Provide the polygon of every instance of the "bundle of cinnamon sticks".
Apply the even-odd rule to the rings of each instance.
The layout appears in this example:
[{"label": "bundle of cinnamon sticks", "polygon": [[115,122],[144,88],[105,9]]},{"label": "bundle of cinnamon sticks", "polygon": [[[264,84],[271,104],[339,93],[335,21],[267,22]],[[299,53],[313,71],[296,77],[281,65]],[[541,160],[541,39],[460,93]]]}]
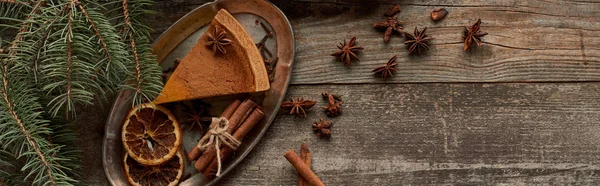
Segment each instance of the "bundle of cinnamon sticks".
[{"label": "bundle of cinnamon sticks", "polygon": [[[250,99],[246,99],[245,101],[235,100],[225,109],[221,115],[221,117],[228,119],[229,123],[227,129],[227,133],[231,134],[236,140],[241,141],[246,134],[261,120],[265,117],[265,115],[261,108],[254,102]],[[211,177],[215,175],[219,163],[216,157],[216,150],[213,148],[209,148],[203,152],[200,152],[196,146],[187,154],[189,161],[197,160],[194,165],[196,169],[207,177]],[[227,147],[223,146],[220,149],[220,153],[223,161],[235,151]]]}]

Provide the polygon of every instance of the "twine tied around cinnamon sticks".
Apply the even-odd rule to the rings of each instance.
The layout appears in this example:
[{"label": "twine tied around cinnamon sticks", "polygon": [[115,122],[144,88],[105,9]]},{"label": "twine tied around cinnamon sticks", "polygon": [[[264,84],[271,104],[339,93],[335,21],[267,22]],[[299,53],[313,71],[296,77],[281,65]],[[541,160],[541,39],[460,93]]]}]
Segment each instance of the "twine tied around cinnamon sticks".
[{"label": "twine tied around cinnamon sticks", "polygon": [[216,175],[216,176],[220,176],[221,170],[221,160],[220,143],[228,147],[233,150],[237,150],[235,149],[242,143],[236,139],[230,134],[227,131],[229,122],[224,116],[219,118],[212,118],[212,122],[209,130],[206,135],[201,138],[197,145],[198,151],[206,151],[209,147],[213,146],[215,147],[218,165],[218,169]]}]

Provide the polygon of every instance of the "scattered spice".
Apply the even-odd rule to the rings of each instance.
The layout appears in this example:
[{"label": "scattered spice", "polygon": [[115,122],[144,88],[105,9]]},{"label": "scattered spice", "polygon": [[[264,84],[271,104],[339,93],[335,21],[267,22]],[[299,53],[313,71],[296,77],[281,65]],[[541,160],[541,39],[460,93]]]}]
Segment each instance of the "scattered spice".
[{"label": "scattered spice", "polygon": [[[258,20],[256,20],[255,24],[260,24],[266,34],[256,45],[260,52],[264,62],[270,82],[274,82],[275,71],[275,67],[277,63],[278,59],[278,57],[277,56],[273,57],[273,55],[271,51],[267,48],[265,44],[268,38],[273,36],[274,34],[267,26],[265,23],[261,22]],[[267,59],[270,58],[272,59]]]},{"label": "scattered spice", "polygon": [[[272,57],[272,54],[269,49],[265,46],[266,40],[267,40],[269,36],[267,35],[265,35],[258,44],[257,42],[256,45],[260,52],[263,59],[266,59],[267,56],[268,55],[269,58]],[[268,54],[267,55],[266,55],[264,54]]]},{"label": "scattered spice", "polygon": [[167,69],[162,71],[163,73],[167,73],[174,72],[176,68],[177,68],[181,61],[179,58],[176,58],[174,62],[172,63],[174,63],[173,67],[167,68]]},{"label": "scattered spice", "polygon": [[397,56],[395,55],[383,66],[377,68],[372,71],[373,72],[376,74],[380,74],[385,82],[386,78],[387,80],[387,77],[391,77],[393,74],[393,73],[397,72],[396,66],[398,63],[396,62]]},{"label": "scattered spice", "polygon": [[265,59],[264,62],[267,72],[270,73],[270,71],[274,70],[274,68],[278,60],[278,57],[276,57],[272,59]]},{"label": "scattered spice", "polygon": [[321,118],[320,117],[320,121],[318,122],[315,121],[312,126],[313,131],[317,133],[317,136],[322,137],[330,137],[331,135],[331,129],[330,129],[332,125],[333,124],[331,120],[325,120]]},{"label": "scattered spice", "polygon": [[422,50],[428,49],[426,50],[430,49],[427,43],[425,42],[427,42],[434,39],[434,38],[427,36],[426,33],[427,27],[426,27],[421,31],[419,31],[416,26],[413,34],[411,34],[407,32],[405,34],[407,40],[405,43],[408,47],[409,48],[408,53],[411,54],[416,51],[418,55],[420,55]]},{"label": "scattered spice", "polygon": [[431,19],[434,21],[438,21],[444,18],[445,18],[445,17],[448,13],[449,12],[445,9],[443,8],[438,8],[434,9],[431,13]]},{"label": "scattered spice", "polygon": [[388,10],[384,15],[389,17],[393,16],[401,11],[401,8],[399,4],[396,4],[394,5],[388,9]]},{"label": "scattered spice", "polygon": [[176,58],[174,62],[173,71],[176,69],[181,62],[182,61],[178,58]]},{"label": "scattered spice", "polygon": [[176,58],[174,62],[174,66],[166,69],[167,70],[163,70],[161,76],[164,84],[165,82],[166,84],[168,74],[175,71],[176,67],[177,68],[181,61],[179,58]]},{"label": "scattered spice", "polygon": [[290,110],[290,115],[294,115],[302,117],[306,116],[306,111],[304,110],[307,110],[313,107],[316,103],[316,101],[310,100],[304,100],[304,99],[300,97],[301,98],[292,98],[288,101],[282,103],[281,108],[285,110]]},{"label": "scattered spice", "polygon": [[271,37],[275,34],[271,31],[270,31],[266,25],[267,24],[262,23],[264,22],[259,22],[264,31],[266,32],[267,36]]},{"label": "scattered spice", "polygon": [[186,115],[187,119],[183,120],[181,124],[185,124],[189,125],[189,130],[192,130],[198,127],[202,134],[204,124],[210,124],[211,122],[211,117],[206,115],[209,105],[205,103],[193,101],[191,106],[187,106],[184,110],[184,114]]},{"label": "scattered spice", "polygon": [[386,21],[378,22],[374,23],[373,26],[376,29],[381,30],[385,30],[384,35],[384,42],[388,42],[390,39],[390,37],[394,31],[401,34],[403,31],[402,32],[403,27],[401,26],[401,22],[396,19],[397,17],[395,16],[393,17],[388,17]]},{"label": "scattered spice", "polygon": [[332,54],[331,55],[339,58],[344,61],[345,65],[346,66],[350,66],[350,63],[352,59],[356,59],[356,60],[360,61],[358,58],[356,54],[364,49],[363,47],[355,46],[356,36],[353,36],[350,41],[351,42],[346,43],[346,40],[344,40],[344,43],[340,43],[340,44],[337,48],[341,49],[340,50]]},{"label": "scattered spice", "polygon": [[323,108],[328,116],[339,116],[341,113],[341,108],[340,108],[343,102],[342,103],[341,99],[336,99],[334,95],[333,94],[324,92],[323,94],[322,92],[322,96],[327,100],[328,104],[327,106],[323,106]]},{"label": "scattered spice", "polygon": [[464,51],[467,51],[470,47],[474,40],[476,42],[478,46],[482,46],[483,44],[481,40],[481,38],[487,35],[488,33],[480,31],[480,29],[481,19],[477,19],[479,20],[469,28],[470,27],[465,27],[464,34],[463,32],[464,46]]},{"label": "scattered spice", "polygon": [[342,97],[341,95],[331,94],[327,92],[323,91],[321,94],[321,95],[324,99],[328,99],[329,95],[333,96],[334,99],[340,101],[342,101]]},{"label": "scattered spice", "polygon": [[163,84],[165,84],[167,80],[167,74],[165,73],[161,73],[161,78],[163,82]]},{"label": "scattered spice", "polygon": [[269,81],[272,82],[274,81],[275,69],[278,59],[278,57],[277,56],[272,59],[265,59],[264,61],[269,78]]},{"label": "scattered spice", "polygon": [[229,45],[232,43],[231,39],[227,38],[227,34],[224,30],[220,30],[218,26],[216,26],[215,25],[213,33],[209,32],[207,34],[207,41],[206,46],[211,47],[213,51],[213,55],[214,53],[216,56],[217,51],[221,52],[223,54],[227,53],[224,47],[225,46]]}]

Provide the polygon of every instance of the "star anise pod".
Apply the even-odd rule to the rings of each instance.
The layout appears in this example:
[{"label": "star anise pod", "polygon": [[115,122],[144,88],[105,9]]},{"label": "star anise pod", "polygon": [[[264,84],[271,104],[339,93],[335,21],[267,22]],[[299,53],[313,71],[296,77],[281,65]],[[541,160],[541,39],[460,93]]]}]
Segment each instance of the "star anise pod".
[{"label": "star anise pod", "polygon": [[394,74],[393,73],[397,72],[396,66],[398,63],[396,62],[397,56],[395,55],[383,66],[377,68],[372,71],[373,72],[381,75],[384,81],[388,78],[386,77],[390,77]]},{"label": "star anise pod", "polygon": [[233,42],[227,36],[227,32],[223,30],[220,30],[218,26],[214,26],[214,30],[211,34],[210,30],[207,34],[207,39],[206,46],[208,46],[212,48],[213,54],[216,54],[217,52],[218,51],[225,55],[226,51],[224,47],[224,46],[229,45]]},{"label": "star anise pod", "polygon": [[194,105],[190,107],[187,107],[184,111],[185,116],[186,115],[187,119],[182,120],[182,124],[186,124],[189,125],[189,130],[191,130],[197,127],[198,127],[200,131],[203,131],[203,124],[206,123],[210,123],[211,119],[211,117],[205,116],[207,109],[208,105],[204,103],[191,103]]},{"label": "star anise pod", "polygon": [[346,40],[344,40],[344,44],[340,43],[340,46],[337,47],[341,50],[331,54],[331,55],[339,58],[345,62],[345,66],[350,66],[351,59],[353,58],[359,61],[360,61],[357,56],[356,53],[360,52],[363,48],[364,47],[355,46],[356,36],[355,36],[351,38],[350,42],[346,43]]},{"label": "star anise pod", "polygon": [[421,31],[419,31],[416,26],[413,34],[406,32],[405,35],[407,40],[405,43],[408,47],[409,48],[408,53],[412,55],[415,50],[419,56],[420,55],[422,50],[426,50],[425,49],[429,50],[429,45],[425,42],[427,42],[434,39],[434,38],[427,36],[426,33],[427,27],[426,27]]},{"label": "star anise pod", "polygon": [[385,30],[384,37],[384,42],[388,42],[390,39],[390,37],[394,31],[401,34],[403,32],[402,30],[403,28],[400,23],[402,23],[395,18],[398,16],[393,16],[395,17],[388,17],[386,21],[378,22],[374,23],[373,26],[376,29],[381,30]]},{"label": "star anise pod", "polygon": [[328,101],[328,105],[327,106],[323,106],[323,108],[328,116],[337,116],[341,114],[341,108],[340,108],[343,102],[342,101],[335,98],[333,94],[329,93],[322,93],[323,97]]},{"label": "star anise pod", "polygon": [[488,33],[480,31],[480,29],[481,19],[477,19],[479,20],[469,28],[470,27],[465,27],[465,29],[462,36],[464,40],[464,51],[468,50],[473,42],[474,41],[476,42],[478,46],[482,46],[483,44],[481,40],[481,37],[485,37]]},{"label": "star anise pod", "polygon": [[325,120],[321,118],[319,122],[316,122],[316,121],[312,124],[312,128],[317,134],[317,136],[322,137],[330,137],[331,135],[331,131],[330,129],[332,125],[333,124],[331,120]]},{"label": "star anise pod", "polygon": [[166,83],[167,79],[169,73],[174,72],[176,68],[177,68],[181,61],[179,58],[176,58],[174,62],[174,66],[162,71],[161,78],[162,76],[163,83]]},{"label": "star anise pod", "polygon": [[331,94],[327,92],[323,91],[321,94],[323,98],[327,100],[330,94],[335,100],[339,101],[342,101],[342,96],[334,94]]},{"label": "star anise pod", "polygon": [[307,115],[305,110],[307,110],[313,107],[316,103],[316,101],[310,100],[305,100],[302,98],[291,98],[291,100],[282,103],[281,108],[285,110],[290,110],[290,115],[294,115],[303,117]]}]

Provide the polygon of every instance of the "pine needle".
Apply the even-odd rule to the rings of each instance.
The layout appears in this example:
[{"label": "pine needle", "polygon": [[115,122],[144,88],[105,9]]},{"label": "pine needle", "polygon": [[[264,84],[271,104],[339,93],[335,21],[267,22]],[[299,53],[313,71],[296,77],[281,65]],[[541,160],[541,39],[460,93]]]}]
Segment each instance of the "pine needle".
[{"label": "pine needle", "polygon": [[133,106],[140,104],[144,102],[151,101],[160,93],[163,85],[161,74],[161,70],[156,61],[156,57],[151,53],[150,38],[150,34],[151,29],[147,26],[142,18],[143,16],[153,13],[146,8],[152,5],[152,1],[144,0],[122,0],[120,5],[113,4],[117,10],[119,7],[122,11],[108,11],[111,12],[119,12],[118,16],[120,21],[117,25],[121,26],[123,40],[129,43],[128,49],[132,57],[133,63],[128,66],[133,73],[127,80],[127,83],[122,87],[134,91],[132,105]]},{"label": "pine needle", "polygon": [[[161,71],[151,50],[151,30],[145,23],[142,18],[150,13],[151,0],[142,0],[104,1],[102,5],[96,0],[81,2],[77,0],[47,0],[43,1],[7,0],[0,0],[0,30],[4,35],[14,33],[9,43],[0,40],[0,167],[8,166],[18,168],[17,174],[4,170],[0,171],[0,184],[17,185],[71,185],[77,183],[78,159],[78,151],[73,149],[72,142],[75,138],[67,121],[49,122],[62,116],[67,119],[76,118],[76,107],[93,104],[99,98],[103,98],[108,93],[121,88],[135,90],[132,105],[153,100],[162,88]],[[10,181],[22,171],[24,176],[19,178],[22,182]],[[4,152],[12,156],[2,156]]]}]

